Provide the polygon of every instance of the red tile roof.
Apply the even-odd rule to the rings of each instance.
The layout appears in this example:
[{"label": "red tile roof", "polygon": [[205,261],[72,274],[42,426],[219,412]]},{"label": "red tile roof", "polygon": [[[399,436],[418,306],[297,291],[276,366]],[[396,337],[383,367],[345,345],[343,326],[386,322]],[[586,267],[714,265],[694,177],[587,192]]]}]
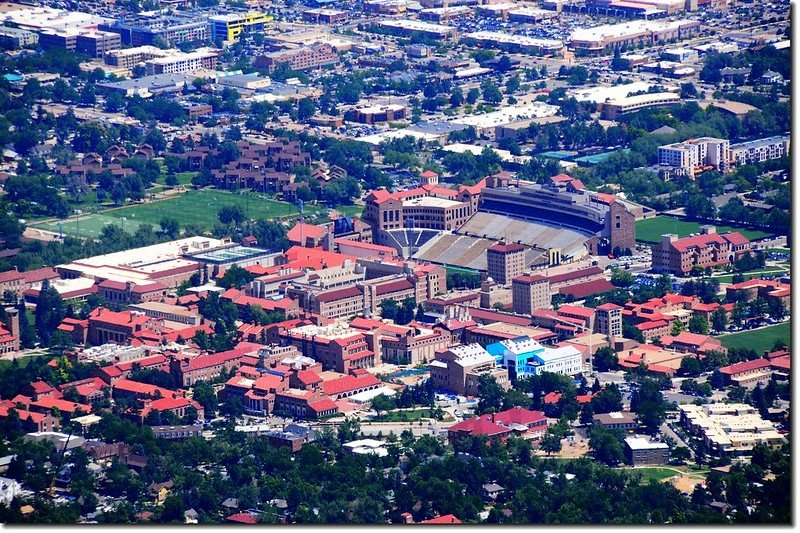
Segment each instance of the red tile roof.
[{"label": "red tile roof", "polygon": [[298,223],[291,228],[287,234],[287,239],[292,242],[300,242],[301,236],[301,232],[304,240],[308,238],[318,239],[324,236],[329,230],[325,227],[318,226],[304,223]]},{"label": "red tile roof", "polygon": [[22,272],[25,282],[31,284],[40,282],[46,279],[55,279],[60,277],[58,273],[51,267],[44,267],[28,271]]},{"label": "red tile roof", "polygon": [[362,295],[361,290],[357,286],[353,286],[322,293],[321,292],[317,297],[318,302],[328,302],[348,298],[353,298]]},{"label": "red tile roof", "polygon": [[[495,414],[494,417],[494,421],[506,424],[514,423],[519,424],[529,425],[546,420],[547,418],[542,411],[533,411],[518,406]],[[488,417],[491,421],[491,415],[483,415],[483,417]]]},{"label": "red tile roof", "polygon": [[307,385],[322,382],[322,378],[315,372],[310,370],[300,370],[297,374],[298,380]]},{"label": "red tile roof", "polygon": [[558,309],[559,315],[560,313],[577,315],[586,318],[592,318],[595,314],[595,310],[587,307],[566,304],[562,304]]},{"label": "red tile roof", "polygon": [[249,524],[254,525],[258,523],[255,515],[248,513],[237,513],[227,517],[226,520],[229,522],[244,524]]},{"label": "red tile roof", "polygon": [[243,355],[243,352],[235,350],[226,351],[212,354],[200,355],[189,360],[188,365],[181,369],[185,371],[191,371],[216,366],[222,365],[227,362],[240,359]]},{"label": "red tile roof", "polygon": [[748,239],[738,232],[730,232],[728,233],[723,233],[722,237],[729,242],[732,246],[736,246],[745,245],[750,243],[749,239]]},{"label": "red tile roof", "polygon": [[591,295],[612,291],[616,288],[611,282],[605,279],[598,279],[591,281],[577,284],[561,288],[559,292],[566,295],[571,295],[577,299],[584,298]]},{"label": "red tile roof", "polygon": [[487,249],[494,252],[503,253],[507,253],[514,252],[523,251],[526,249],[520,245],[515,243],[503,244],[499,243],[495,243]]},{"label": "red tile roof", "polygon": [[520,275],[512,279],[512,282],[515,281],[523,283],[531,283],[543,281],[548,279],[541,275]]},{"label": "red tile roof", "polygon": [[640,331],[644,331],[648,330],[666,326],[668,323],[662,320],[655,321],[651,321],[642,323],[636,325],[636,328],[640,330]]},{"label": "red tile roof", "polygon": [[177,398],[163,398],[151,401],[141,413],[144,415],[151,410],[155,410],[160,412],[164,411],[177,409],[190,406],[192,402],[186,398],[181,397]]},{"label": "red tile roof", "polygon": [[584,277],[595,276],[604,272],[597,266],[591,267],[556,275],[548,277],[551,283],[555,283],[583,278]]},{"label": "red tile roof", "polygon": [[13,270],[8,270],[0,273],[0,283],[6,283],[11,281],[20,280],[24,280],[24,275],[20,272],[15,269],[11,269]]},{"label": "red tile roof", "polygon": [[719,369],[722,374],[730,375],[734,375],[745,372],[757,370],[763,368],[770,368],[770,362],[768,359],[760,358],[754,360],[746,361],[733,364]]},{"label": "red tile roof", "polygon": [[352,375],[342,376],[344,377],[322,382],[322,389],[325,395],[335,395],[368,387],[381,384],[382,383],[378,378],[371,374],[368,374],[356,377]]},{"label": "red tile roof", "polygon": [[391,282],[382,284],[376,286],[376,294],[380,295],[403,291],[413,289],[414,285],[406,279],[403,279]]},{"label": "red tile roof", "polygon": [[337,404],[328,398],[322,398],[322,399],[307,403],[309,407],[313,410],[318,413],[332,410],[337,411],[339,410]]},{"label": "red tile roof", "polygon": [[487,436],[505,435],[510,432],[509,428],[492,422],[489,418],[475,417],[460,422],[450,427],[448,431],[457,432],[465,432],[472,435]]},{"label": "red tile roof", "polygon": [[430,519],[419,522],[421,524],[460,524],[462,523],[458,518],[451,514],[445,515]]},{"label": "red tile roof", "polygon": [[692,248],[704,248],[713,244],[726,244],[728,241],[718,234],[707,234],[703,235],[697,235],[676,240],[670,245],[681,253],[689,251]]},{"label": "red tile roof", "polygon": [[34,402],[31,402],[31,405],[47,409],[58,408],[61,412],[73,413],[80,410],[87,414],[92,412],[91,406],[52,397],[44,397]]},{"label": "red tile roof", "polygon": [[598,308],[595,308],[604,311],[611,311],[619,309],[622,309],[622,307],[613,303],[609,302],[596,307]]},{"label": "red tile roof", "polygon": [[175,391],[149,384],[134,381],[122,378],[116,381],[114,385],[114,389],[144,395],[155,396],[157,392],[160,392],[163,398],[175,397],[179,394]]}]

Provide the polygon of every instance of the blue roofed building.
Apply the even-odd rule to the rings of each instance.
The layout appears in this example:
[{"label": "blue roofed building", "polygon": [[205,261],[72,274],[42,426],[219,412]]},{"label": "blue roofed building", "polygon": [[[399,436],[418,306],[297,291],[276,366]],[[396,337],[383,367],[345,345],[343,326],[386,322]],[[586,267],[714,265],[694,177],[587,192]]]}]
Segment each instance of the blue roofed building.
[{"label": "blue roofed building", "polygon": [[582,371],[582,359],[581,354],[575,347],[567,346],[556,348],[545,347],[535,340],[527,336],[523,336],[490,344],[486,347],[486,351],[495,358],[496,364],[508,369],[510,379],[519,379],[547,372],[569,375],[576,375]]}]

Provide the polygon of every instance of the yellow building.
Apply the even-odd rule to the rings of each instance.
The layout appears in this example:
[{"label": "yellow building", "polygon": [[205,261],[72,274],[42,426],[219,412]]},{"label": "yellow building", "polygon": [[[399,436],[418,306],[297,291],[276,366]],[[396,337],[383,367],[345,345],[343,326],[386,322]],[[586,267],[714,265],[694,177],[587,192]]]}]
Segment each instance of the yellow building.
[{"label": "yellow building", "polygon": [[212,37],[215,41],[220,40],[232,42],[237,40],[242,33],[253,32],[262,32],[265,28],[265,24],[274,20],[271,15],[257,11],[250,11],[246,13],[238,13],[214,16],[210,18],[212,29]]}]

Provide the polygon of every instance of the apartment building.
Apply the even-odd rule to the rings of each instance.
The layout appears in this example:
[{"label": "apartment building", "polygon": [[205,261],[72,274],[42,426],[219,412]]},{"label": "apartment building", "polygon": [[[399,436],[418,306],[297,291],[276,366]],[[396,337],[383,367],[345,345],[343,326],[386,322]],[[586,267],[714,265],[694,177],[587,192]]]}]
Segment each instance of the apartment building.
[{"label": "apartment building", "polygon": [[735,144],[730,146],[730,159],[739,165],[767,161],[767,160],[778,159],[789,154],[790,144],[790,135],[782,135]]},{"label": "apartment building", "polygon": [[681,238],[674,234],[667,234],[663,235],[660,243],[652,247],[652,267],[654,272],[661,272],[682,275],[690,273],[694,267],[702,268],[726,265],[734,262],[744,255],[750,253],[751,245],[750,241],[738,232],[733,232],[717,234],[715,226],[703,226],[699,235]]},{"label": "apartment building", "polygon": [[690,139],[680,143],[676,143],[660,146],[658,150],[659,165],[672,174],[694,177],[697,173],[710,167],[723,172],[727,171],[731,155],[731,148],[728,140],[709,137],[703,137],[696,139]]},{"label": "apartment building", "polygon": [[118,33],[103,31],[89,31],[78,34],[75,41],[75,51],[82,54],[95,58],[104,57],[105,54],[111,51],[120,49],[122,45],[121,37]]},{"label": "apartment building", "polygon": [[654,442],[646,437],[632,436],[624,439],[626,462],[634,466],[665,464],[669,461],[669,446],[663,442]]},{"label": "apartment building", "polygon": [[333,65],[339,63],[339,56],[330,44],[316,43],[311,45],[290,49],[277,51],[257,56],[255,60],[255,66],[259,68],[266,68],[269,72],[273,72],[281,63],[286,63],[291,70],[304,70],[313,69],[328,65]]},{"label": "apartment building", "polygon": [[192,72],[203,69],[208,70],[215,70],[217,63],[217,52],[209,50],[199,50],[189,53],[179,52],[172,54],[145,60],[145,66],[148,75],[163,74],[174,74],[188,72]]}]

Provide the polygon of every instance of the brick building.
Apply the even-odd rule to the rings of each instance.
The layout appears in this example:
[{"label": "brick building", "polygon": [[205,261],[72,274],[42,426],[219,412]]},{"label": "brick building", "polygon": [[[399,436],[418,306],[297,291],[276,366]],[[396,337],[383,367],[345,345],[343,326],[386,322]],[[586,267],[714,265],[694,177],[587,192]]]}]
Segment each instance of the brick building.
[{"label": "brick building", "polygon": [[696,236],[681,238],[674,234],[663,235],[660,243],[652,247],[652,268],[654,272],[661,272],[682,275],[688,274],[696,267],[701,268],[721,266],[733,263],[744,255],[749,254],[751,246],[749,240],[737,232],[718,234],[713,226],[704,226],[701,230],[701,234]]},{"label": "brick building", "polygon": [[487,250],[487,254],[488,276],[501,285],[506,285],[511,284],[513,278],[517,277],[523,274],[527,267],[525,260],[525,247],[515,243],[508,244],[500,242],[492,245]]}]

